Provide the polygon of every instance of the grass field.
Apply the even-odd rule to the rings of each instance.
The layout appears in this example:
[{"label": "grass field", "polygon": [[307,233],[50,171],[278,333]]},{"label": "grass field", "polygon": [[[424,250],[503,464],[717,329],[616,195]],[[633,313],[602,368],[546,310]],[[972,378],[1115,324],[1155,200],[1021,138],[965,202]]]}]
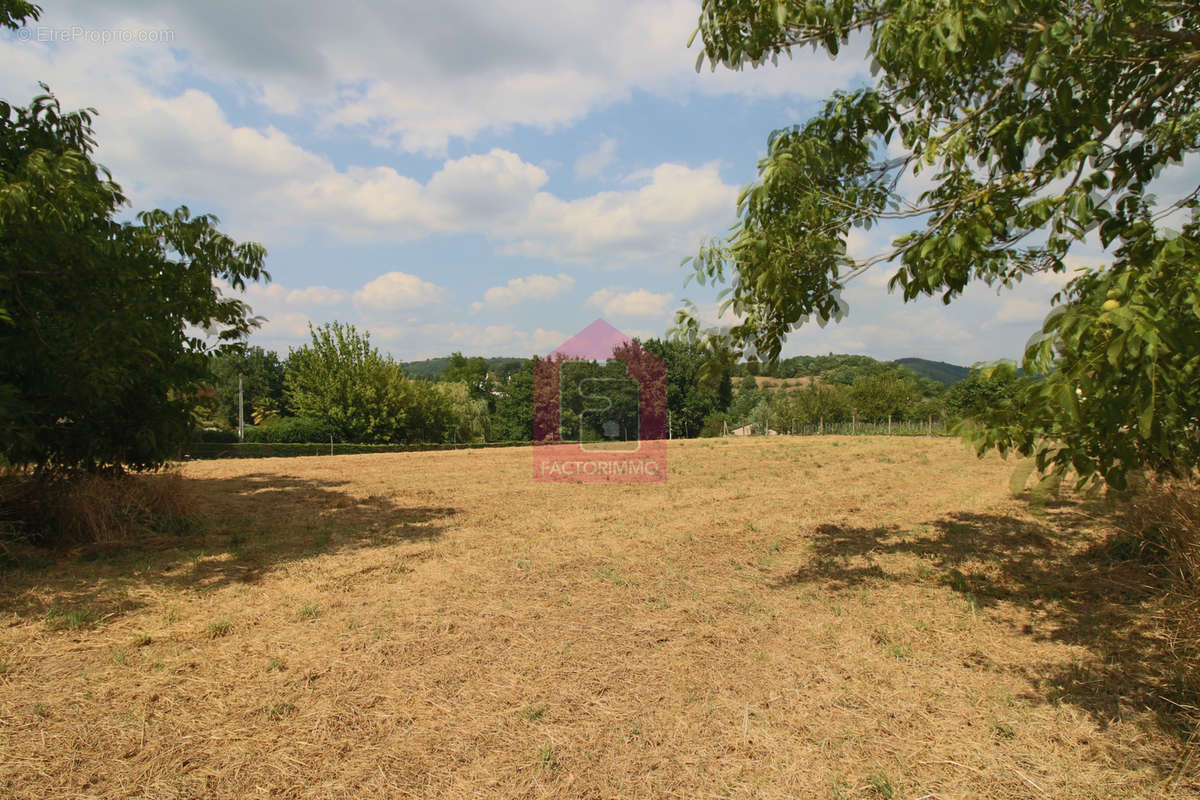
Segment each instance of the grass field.
[{"label": "grass field", "polygon": [[128,553],[89,552],[6,569],[0,594],[0,797],[891,798],[1194,798],[1200,782],[1174,698],[1171,667],[1139,565],[1111,557],[1111,529],[1098,508],[1073,500],[1057,501],[1038,516],[1007,493],[1012,463],[975,457],[953,440],[817,437],[673,442],[665,485],[534,484],[528,449],[202,462],[182,467],[203,525]]}]

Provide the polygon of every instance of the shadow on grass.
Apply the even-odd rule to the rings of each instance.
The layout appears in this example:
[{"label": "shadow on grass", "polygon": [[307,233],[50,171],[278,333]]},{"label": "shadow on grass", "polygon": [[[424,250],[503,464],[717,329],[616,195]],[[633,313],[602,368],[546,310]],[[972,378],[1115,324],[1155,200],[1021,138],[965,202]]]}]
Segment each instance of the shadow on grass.
[{"label": "shadow on grass", "polygon": [[186,490],[194,495],[193,513],[170,533],[151,534],[125,545],[94,545],[67,551],[28,548],[0,568],[0,613],[44,619],[49,628],[72,630],[91,627],[144,606],[136,590],[163,586],[205,592],[236,583],[254,583],[278,568],[310,557],[402,543],[435,540],[458,511],[454,508],[405,502],[402,494],[359,496],[346,491],[350,481],[302,479],[265,472],[225,479],[187,478]]},{"label": "shadow on grass", "polygon": [[[812,555],[808,563],[776,582],[779,588],[811,583],[834,591],[872,584],[903,582],[944,587],[981,609],[1010,603],[1030,610],[1035,623],[1022,626],[1023,635],[1085,647],[1093,656],[1066,667],[1058,662],[1012,668],[1031,683],[1031,696],[1043,701],[1068,703],[1090,713],[1103,727],[1129,713],[1151,709],[1162,725],[1179,733],[1190,733],[1200,715],[1200,696],[1154,620],[1155,603],[1161,596],[1165,578],[1157,566],[1132,557],[1126,544],[1112,533],[1105,537],[1087,530],[1105,510],[1097,506],[1062,499],[1048,506],[1042,519],[983,513],[955,513],[908,531],[897,527],[858,527],[822,524],[811,541]],[[895,554],[920,558],[917,569],[895,569]]]}]

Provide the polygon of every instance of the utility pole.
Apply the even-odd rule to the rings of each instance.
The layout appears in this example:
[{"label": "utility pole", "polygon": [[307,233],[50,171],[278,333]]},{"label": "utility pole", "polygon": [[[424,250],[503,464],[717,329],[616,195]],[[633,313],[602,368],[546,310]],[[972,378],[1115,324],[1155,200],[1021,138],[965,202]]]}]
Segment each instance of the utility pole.
[{"label": "utility pole", "polygon": [[239,443],[244,441],[244,416],[243,393],[243,375],[239,372],[238,379],[238,439]]}]

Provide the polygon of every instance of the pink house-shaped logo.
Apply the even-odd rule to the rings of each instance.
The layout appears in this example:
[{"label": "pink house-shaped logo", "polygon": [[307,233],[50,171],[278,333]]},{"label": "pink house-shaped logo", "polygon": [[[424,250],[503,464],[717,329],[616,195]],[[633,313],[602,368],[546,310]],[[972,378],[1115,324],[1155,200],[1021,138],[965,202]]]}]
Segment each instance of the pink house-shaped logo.
[{"label": "pink house-shaped logo", "polygon": [[654,482],[666,480],[666,369],[661,361],[601,318],[534,364],[534,479],[557,482]]}]

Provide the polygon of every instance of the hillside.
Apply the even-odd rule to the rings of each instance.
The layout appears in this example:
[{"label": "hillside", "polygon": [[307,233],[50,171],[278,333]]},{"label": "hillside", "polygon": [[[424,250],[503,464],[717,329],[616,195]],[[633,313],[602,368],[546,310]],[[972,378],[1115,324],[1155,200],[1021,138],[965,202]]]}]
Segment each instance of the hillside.
[{"label": "hillside", "polygon": [[971,368],[943,362],[913,357],[896,359],[893,363],[903,366],[922,376],[949,386],[968,377]]},{"label": "hillside", "polygon": [[[865,355],[840,355],[830,354],[826,356],[801,356],[784,359],[767,374],[758,376],[780,379],[777,388],[789,388],[792,384],[800,385],[795,379],[805,376],[823,375],[832,382],[849,384],[859,374],[876,372],[891,363],[908,369],[920,376],[948,386],[966,378],[971,370],[967,367],[916,357],[901,358],[892,362],[880,361]],[[437,380],[446,369],[450,361],[448,356],[401,363],[405,373],[415,379]],[[490,371],[505,375],[515,372],[524,359],[513,357],[491,357],[485,359]],[[744,362],[735,366],[733,373],[736,378],[751,373]]]},{"label": "hillside", "polygon": [[[400,363],[405,374],[413,378],[435,380],[444,372],[450,361],[450,356]],[[514,357],[491,357],[485,359],[490,371],[505,374],[515,371],[525,359]]]}]

